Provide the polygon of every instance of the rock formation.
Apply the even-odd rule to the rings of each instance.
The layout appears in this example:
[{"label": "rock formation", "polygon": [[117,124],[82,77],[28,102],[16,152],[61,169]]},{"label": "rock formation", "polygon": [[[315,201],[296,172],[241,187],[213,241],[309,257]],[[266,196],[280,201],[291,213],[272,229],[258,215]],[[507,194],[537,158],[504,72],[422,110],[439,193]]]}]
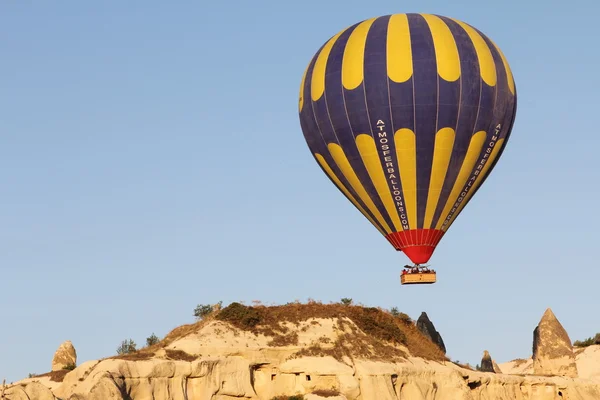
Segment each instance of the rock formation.
[{"label": "rock formation", "polygon": [[[16,395],[8,400],[149,400],[270,400],[279,396],[305,395],[306,400],[321,400],[320,391],[338,394],[325,399],[330,400],[552,400],[559,399],[600,400],[600,383],[576,382],[570,379],[557,377],[511,376],[491,374],[459,368],[450,363],[427,363],[417,357],[402,363],[382,362],[366,360],[346,360],[350,363],[338,361],[331,357],[304,357],[277,363],[267,363],[268,352],[264,352],[262,359],[254,360],[249,355],[203,358],[193,361],[158,359],[136,361],[115,359],[87,362],[67,374],[59,387],[54,390],[53,397],[17,397],[16,393],[26,393],[31,382],[18,384],[8,390]],[[50,392],[42,388],[40,395],[47,396]]]},{"label": "rock formation", "polygon": [[31,382],[21,385],[14,385],[5,389],[0,390],[0,399],[5,400],[56,400],[56,398],[49,388],[37,382]]},{"label": "rock formation", "polygon": [[[6,389],[5,400],[269,400],[300,395],[307,400],[600,400],[600,380],[584,380],[556,377],[497,374],[466,369],[449,361],[435,344],[426,339],[414,323],[400,320],[373,308],[333,306],[329,313],[326,306],[314,305],[306,306],[288,305],[289,313],[285,314],[280,306],[272,315],[266,308],[237,306],[224,308],[220,314],[199,322],[174,329],[159,344],[138,350],[134,353],[85,362],[73,370],[54,371],[17,382]],[[494,362],[486,351],[484,358]]]},{"label": "rock formation", "polygon": [[417,328],[427,337],[439,347],[445,354],[446,352],[446,348],[443,340],[441,336],[429,318],[426,312],[422,312],[420,316],[417,321]]},{"label": "rock formation", "polygon": [[77,358],[76,351],[71,341],[67,340],[61,344],[55,353],[52,362],[52,371],[59,371],[69,367],[72,367],[76,365]]},{"label": "rock formation", "polygon": [[486,350],[485,350],[481,361],[480,370],[483,372],[487,372],[496,373],[495,369],[494,368],[494,364],[492,359],[488,351]]},{"label": "rock formation", "polygon": [[571,340],[565,330],[549,307],[545,312],[540,321],[533,334],[533,366],[534,374],[539,375],[549,375],[562,376],[574,378],[578,376],[577,368]]}]

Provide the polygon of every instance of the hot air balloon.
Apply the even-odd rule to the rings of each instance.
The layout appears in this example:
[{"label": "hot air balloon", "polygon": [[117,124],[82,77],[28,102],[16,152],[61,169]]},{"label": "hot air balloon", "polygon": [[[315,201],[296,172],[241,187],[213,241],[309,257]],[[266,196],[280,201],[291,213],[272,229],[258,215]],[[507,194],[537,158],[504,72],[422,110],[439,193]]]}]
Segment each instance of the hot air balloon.
[{"label": "hot air balloon", "polygon": [[449,228],[490,174],[503,152],[510,136],[516,113],[516,87],[508,62],[499,47],[481,31],[459,20],[438,15],[409,13],[381,16],[359,22],[335,34],[314,55],[302,77],[299,99],[299,120],[306,142],[316,162],[331,181],[389,242],[396,250],[402,251],[418,269],[427,263]]}]

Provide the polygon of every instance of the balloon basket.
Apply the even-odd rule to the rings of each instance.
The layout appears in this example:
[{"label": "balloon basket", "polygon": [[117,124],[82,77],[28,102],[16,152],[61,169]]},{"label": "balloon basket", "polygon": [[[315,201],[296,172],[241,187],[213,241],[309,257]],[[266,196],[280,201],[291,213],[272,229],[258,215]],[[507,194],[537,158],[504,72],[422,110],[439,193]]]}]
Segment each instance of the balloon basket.
[{"label": "balloon basket", "polygon": [[424,268],[417,266],[403,270],[401,277],[401,285],[420,284],[434,284],[437,280],[437,275],[435,271],[427,268]]}]

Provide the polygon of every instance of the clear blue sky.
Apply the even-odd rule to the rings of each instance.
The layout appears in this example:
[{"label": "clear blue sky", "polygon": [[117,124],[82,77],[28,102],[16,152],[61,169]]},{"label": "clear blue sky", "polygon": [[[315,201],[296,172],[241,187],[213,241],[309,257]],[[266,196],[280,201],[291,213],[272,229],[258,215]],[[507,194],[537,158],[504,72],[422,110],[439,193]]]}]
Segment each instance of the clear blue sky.
[{"label": "clear blue sky", "polygon": [[[152,332],[162,337],[177,325],[193,322],[193,308],[200,303],[262,300],[273,304],[312,298],[327,302],[349,297],[368,306],[397,307],[416,319],[425,310],[444,338],[450,358],[475,365],[486,348],[498,362],[531,355],[532,331],[546,308],[551,307],[575,341],[600,331],[598,315],[598,185],[598,93],[600,88],[596,2],[482,1],[274,1],[192,2],[126,1],[71,2],[2,2],[0,6],[0,131],[0,300],[3,322],[0,331],[0,377],[11,381],[50,370],[53,353],[62,341],[72,339],[80,362],[111,355],[123,339],[132,338],[141,345]],[[300,129],[297,111],[298,88],[305,66],[324,41],[344,27],[373,16],[406,12],[436,13],[462,19],[486,33],[502,48],[512,68],[518,89],[519,108],[511,140],[495,171],[442,240],[431,260],[440,281],[431,287],[400,287],[399,272],[407,262],[331,184],[312,159]]]}]

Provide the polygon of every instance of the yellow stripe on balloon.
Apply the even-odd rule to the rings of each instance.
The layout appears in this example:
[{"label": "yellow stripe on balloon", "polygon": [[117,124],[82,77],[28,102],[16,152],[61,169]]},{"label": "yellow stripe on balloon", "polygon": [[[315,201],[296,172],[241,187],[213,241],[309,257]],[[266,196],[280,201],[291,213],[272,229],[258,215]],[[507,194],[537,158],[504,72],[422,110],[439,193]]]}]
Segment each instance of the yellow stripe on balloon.
[{"label": "yellow stripe on balloon", "polygon": [[426,21],[430,29],[434,44],[438,73],[441,78],[447,81],[452,82],[458,80],[461,74],[461,70],[460,59],[456,42],[450,29],[442,19],[436,16],[427,14],[421,14]]},{"label": "yellow stripe on balloon", "polygon": [[326,68],[330,53],[333,46],[339,37],[345,30],[332,37],[325,45],[318,56],[313,69],[311,83],[311,97],[313,101],[319,100],[325,91],[325,84]]},{"label": "yellow stripe on balloon", "polygon": [[417,174],[416,151],[416,140],[415,133],[409,129],[403,128],[395,132],[394,139],[401,180],[406,212],[410,228],[417,229]]},{"label": "yellow stripe on balloon", "polygon": [[304,102],[304,95],[305,87],[306,77],[308,70],[308,66],[304,73],[302,77],[300,88],[299,101],[299,112],[301,112],[303,108]]},{"label": "yellow stripe on balloon", "polygon": [[500,55],[501,58],[506,72],[508,85],[510,91],[514,96],[515,92],[515,84],[513,75],[510,67],[503,53],[499,47],[493,42],[494,46]]},{"label": "yellow stripe on balloon", "polygon": [[387,212],[395,227],[396,231],[402,231],[402,224],[401,224],[398,211],[395,206],[378,153],[376,145],[373,137],[367,134],[361,134],[356,137],[356,144],[364,164],[376,190]]},{"label": "yellow stripe on balloon", "polygon": [[497,79],[496,70],[496,66],[490,49],[486,42],[476,30],[462,21],[453,20],[463,28],[470,38],[475,48],[478,58],[481,76],[484,82],[490,86],[495,86]]},{"label": "yellow stripe on balloon", "polygon": [[351,90],[356,88],[364,81],[364,61],[366,41],[369,30],[376,18],[372,18],[361,23],[351,33],[345,48],[342,63],[342,81],[344,88]]},{"label": "yellow stripe on balloon", "polygon": [[328,143],[328,148],[336,164],[359,197],[375,217],[387,233],[391,233],[392,231],[375,205],[363,186],[347,158],[343,149],[337,143]]},{"label": "yellow stripe on balloon", "polygon": [[486,137],[486,131],[479,131],[471,137],[470,143],[457,178],[454,184],[450,195],[447,200],[446,204],[436,226],[436,229],[440,229],[454,206],[465,186],[478,159]]},{"label": "yellow stripe on balloon", "polygon": [[455,138],[455,131],[451,128],[446,127],[438,131],[435,138],[434,151],[426,209],[424,224],[425,229],[431,228],[432,222],[446,176],[453,149]]},{"label": "yellow stripe on balloon", "polygon": [[393,81],[399,83],[405,82],[409,80],[413,73],[413,66],[411,42],[410,32],[407,14],[396,14],[391,16],[388,25],[388,29],[386,46],[387,60],[387,73],[389,78]]},{"label": "yellow stripe on balloon", "polygon": [[461,203],[451,218],[449,222],[443,229],[445,231],[451,226],[455,219],[469,200],[476,190],[481,184],[488,171],[497,157],[502,146],[504,142],[504,138],[498,140],[486,162],[484,166],[481,170],[470,190]]}]

